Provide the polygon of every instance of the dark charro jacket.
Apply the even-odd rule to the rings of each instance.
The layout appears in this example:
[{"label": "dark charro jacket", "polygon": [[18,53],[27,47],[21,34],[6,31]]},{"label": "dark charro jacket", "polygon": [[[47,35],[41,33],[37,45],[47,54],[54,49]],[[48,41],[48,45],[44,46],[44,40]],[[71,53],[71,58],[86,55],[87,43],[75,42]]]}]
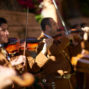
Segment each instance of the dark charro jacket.
[{"label": "dark charro jacket", "polygon": [[[65,74],[67,74],[71,72],[71,67],[69,61],[71,61],[67,58],[69,58],[67,47],[69,45],[69,41],[67,37],[62,37],[60,41],[62,42],[55,43],[55,41],[48,51],[46,55],[42,54],[41,51],[43,47],[44,43],[41,42],[39,45],[38,50],[38,54],[34,60],[33,60],[32,56],[31,59],[29,56],[28,58],[30,66],[31,67],[33,71],[39,71],[39,72],[41,76],[41,80],[42,82],[45,78],[46,83],[45,81],[45,85],[47,89],[51,89],[53,88],[52,84],[54,81],[56,88],[54,89],[70,89],[70,85],[69,80],[62,78],[59,77]],[[36,64],[36,66],[32,66],[35,64]]]}]

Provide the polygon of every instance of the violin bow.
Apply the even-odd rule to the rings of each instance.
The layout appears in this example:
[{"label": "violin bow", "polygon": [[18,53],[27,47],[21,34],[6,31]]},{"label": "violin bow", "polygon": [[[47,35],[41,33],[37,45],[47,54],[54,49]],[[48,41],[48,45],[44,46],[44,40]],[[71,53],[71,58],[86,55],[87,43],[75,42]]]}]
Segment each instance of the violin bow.
[{"label": "violin bow", "polygon": [[25,36],[24,49],[23,54],[25,57],[26,51],[26,41],[28,29],[28,20],[29,8],[27,7],[26,20],[26,25]]},{"label": "violin bow", "polygon": [[68,35],[68,31],[64,21],[60,13],[60,11],[55,1],[56,0],[52,0],[55,7],[57,11],[59,17],[63,26],[66,33],[66,35]]}]

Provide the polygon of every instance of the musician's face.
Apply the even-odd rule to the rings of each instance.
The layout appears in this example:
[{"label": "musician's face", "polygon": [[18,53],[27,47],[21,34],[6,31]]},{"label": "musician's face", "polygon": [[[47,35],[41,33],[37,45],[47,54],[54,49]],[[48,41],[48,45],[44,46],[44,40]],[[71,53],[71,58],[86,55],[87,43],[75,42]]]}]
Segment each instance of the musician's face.
[{"label": "musician's face", "polygon": [[9,33],[7,29],[8,27],[8,25],[4,23],[0,26],[0,43],[7,43],[8,41],[8,37]]},{"label": "musician's face", "polygon": [[53,19],[50,19],[51,26],[50,29],[51,29],[50,32],[53,37],[55,34],[56,36],[58,27],[56,23]]},{"label": "musician's face", "polygon": [[56,22],[52,19],[50,19],[50,26],[48,25],[46,25],[46,30],[44,32],[49,35],[51,36],[55,36],[57,33],[58,26],[57,26]]}]

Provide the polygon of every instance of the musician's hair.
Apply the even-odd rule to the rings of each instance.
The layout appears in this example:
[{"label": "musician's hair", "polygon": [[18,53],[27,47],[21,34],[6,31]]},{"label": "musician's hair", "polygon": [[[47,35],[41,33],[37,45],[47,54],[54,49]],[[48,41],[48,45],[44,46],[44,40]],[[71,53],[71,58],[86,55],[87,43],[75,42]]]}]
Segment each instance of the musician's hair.
[{"label": "musician's hair", "polygon": [[0,17],[0,26],[3,24],[7,24],[7,20],[4,18]]},{"label": "musician's hair", "polygon": [[49,17],[47,18],[43,18],[41,22],[41,28],[44,32],[46,29],[46,25],[50,26],[51,28],[51,24],[50,19],[53,19]]}]

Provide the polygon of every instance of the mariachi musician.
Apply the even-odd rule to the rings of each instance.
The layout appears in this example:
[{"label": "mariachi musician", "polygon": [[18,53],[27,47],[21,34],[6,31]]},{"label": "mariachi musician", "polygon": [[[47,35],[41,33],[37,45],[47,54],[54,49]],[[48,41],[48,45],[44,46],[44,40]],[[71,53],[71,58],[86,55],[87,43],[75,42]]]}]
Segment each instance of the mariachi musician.
[{"label": "mariachi musician", "polygon": [[[26,60],[25,56],[21,55],[18,56],[13,58],[10,58],[6,50],[7,49],[5,49],[3,44],[8,42],[8,39],[9,33],[7,29],[8,27],[6,19],[5,19],[1,17],[0,18],[0,89],[2,89],[4,87],[13,83],[12,81],[16,81],[15,82],[23,87],[25,87],[25,85],[28,86],[30,85],[31,81],[28,80],[28,78],[32,78],[32,82],[34,81],[33,78],[33,76],[31,77],[29,74],[23,75],[23,80],[19,77],[16,75],[16,71],[19,70],[20,72],[20,68],[21,69],[25,69],[24,70],[21,70],[22,71],[17,74],[21,73],[19,74],[21,74],[27,71],[25,70],[26,67]],[[12,87],[16,89],[17,89],[17,86]],[[22,89],[22,88],[18,86],[19,88],[20,89],[21,88]],[[18,66],[19,64],[20,66],[21,67]],[[6,80],[7,78],[7,82]],[[9,89],[11,89],[10,87]]]},{"label": "mariachi musician", "polygon": [[[3,65],[9,65],[14,67],[15,66],[18,64],[24,63],[23,64],[23,65],[25,69],[25,64],[26,60],[25,56],[21,55],[19,55],[19,56],[14,58],[10,58],[6,50],[5,49],[3,44],[7,43],[8,41],[9,33],[7,28],[8,28],[7,22],[6,19],[2,18],[0,18],[0,56],[1,54],[0,60],[0,64]],[[14,62],[14,60],[15,60],[15,61]],[[20,60],[20,61],[19,62],[19,60]],[[17,62],[17,63],[16,64],[16,62]]]},{"label": "mariachi musician", "polygon": [[77,55],[77,56],[72,57],[71,62],[74,67],[74,69],[76,72],[77,78],[76,76],[77,79],[78,89],[88,89],[89,87],[88,83],[89,79],[89,68],[88,70],[89,66],[89,43],[88,38],[89,40],[89,34],[88,36],[89,32],[89,27],[85,26],[87,27],[83,27],[82,30],[84,31],[84,35],[83,38],[84,36],[83,40],[84,39],[81,43],[81,47],[82,51],[78,54]]},{"label": "mariachi musician", "polygon": [[[82,35],[80,35],[84,33],[83,32],[81,29],[72,28],[72,30],[71,28],[69,32],[70,32],[68,35],[69,41],[70,39],[70,44],[68,48],[69,49],[69,53],[70,57],[74,56],[81,52],[81,47]],[[75,48],[76,51],[74,51]]]},{"label": "mariachi musician", "polygon": [[[42,30],[43,32],[43,37],[42,35],[39,39],[43,41],[39,44],[38,51],[38,52],[40,55],[39,57],[35,57],[39,59],[35,59],[35,61],[39,67],[40,69],[40,75],[42,78],[41,80],[44,84],[47,89],[73,89],[72,82],[71,84],[70,79],[67,80],[66,78],[70,78],[72,69],[71,65],[68,59],[68,55],[66,55],[65,49],[66,49],[69,43],[69,39],[64,35],[60,37],[60,33],[59,36],[60,39],[56,38],[58,36],[57,32],[58,33],[57,31],[58,27],[54,20],[51,18],[44,18],[41,23]],[[43,59],[41,55],[44,55],[44,57]]]}]

